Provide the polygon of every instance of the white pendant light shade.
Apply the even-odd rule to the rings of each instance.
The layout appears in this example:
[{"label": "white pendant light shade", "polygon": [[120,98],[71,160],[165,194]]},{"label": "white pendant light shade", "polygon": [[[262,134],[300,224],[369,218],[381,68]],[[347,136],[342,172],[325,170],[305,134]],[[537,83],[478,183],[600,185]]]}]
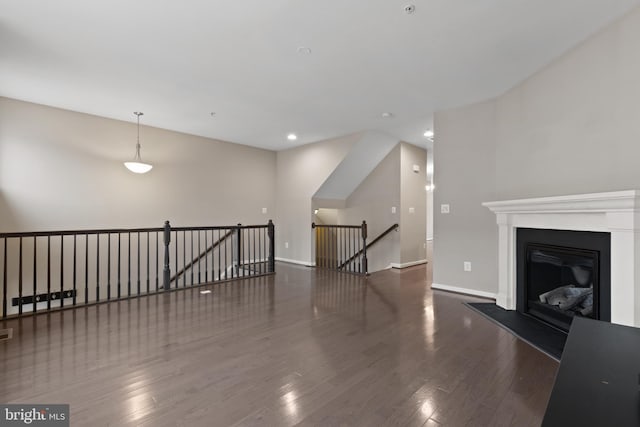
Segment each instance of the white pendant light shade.
[{"label": "white pendant light shade", "polygon": [[133,112],[137,117],[137,137],[136,152],[133,161],[124,162],[125,167],[130,171],[134,173],[143,174],[149,172],[153,167],[152,165],[147,163],[143,162],[141,158],[140,151],[141,146],[139,140],[140,116],[144,114],[141,112]]},{"label": "white pendant light shade", "polygon": [[132,172],[140,174],[143,174],[150,171],[153,167],[151,164],[144,163],[142,162],[132,161],[130,162],[124,162],[125,167]]}]

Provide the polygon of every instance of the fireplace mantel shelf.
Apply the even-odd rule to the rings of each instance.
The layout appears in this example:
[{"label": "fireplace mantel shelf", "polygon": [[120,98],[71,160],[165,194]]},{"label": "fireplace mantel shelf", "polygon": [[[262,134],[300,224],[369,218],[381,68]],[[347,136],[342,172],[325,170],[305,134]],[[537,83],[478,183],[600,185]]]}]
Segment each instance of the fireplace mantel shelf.
[{"label": "fireplace mantel shelf", "polygon": [[516,283],[516,232],[516,228],[532,228],[606,232],[611,233],[611,322],[632,326],[640,326],[640,190],[626,190],[621,191],[486,202],[482,204],[496,214],[499,231],[498,275],[499,281],[496,301],[499,306],[509,310],[515,309]]},{"label": "fireplace mantel shelf", "polygon": [[559,213],[574,212],[626,212],[636,210],[640,204],[640,191],[636,190],[626,190],[622,191],[611,192],[549,197],[496,201],[482,203],[482,205],[488,208],[495,213],[524,213],[555,212]]}]

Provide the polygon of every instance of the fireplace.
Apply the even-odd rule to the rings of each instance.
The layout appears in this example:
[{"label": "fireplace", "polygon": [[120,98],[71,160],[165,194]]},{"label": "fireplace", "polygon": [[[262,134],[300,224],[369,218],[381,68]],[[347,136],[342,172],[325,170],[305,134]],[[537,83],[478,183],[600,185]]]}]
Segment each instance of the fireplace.
[{"label": "fireplace", "polygon": [[[486,202],[482,204],[495,213],[498,227],[498,284],[495,296],[497,305],[508,310],[517,310],[517,230],[523,228],[563,231],[580,231],[602,233],[608,233],[610,237],[610,248],[609,303],[604,302],[600,296],[600,316],[607,315],[601,311],[609,309],[610,322],[617,324],[640,327],[640,190],[626,190],[609,192]],[[546,242],[553,246],[589,249],[571,244],[557,244]],[[600,273],[602,273],[602,253],[600,253]]]},{"label": "fireplace", "polygon": [[516,228],[516,309],[520,312],[527,314],[568,332],[574,316],[579,316],[606,321],[610,321],[611,294],[610,289],[610,233],[604,232],[574,231],[546,229]]}]

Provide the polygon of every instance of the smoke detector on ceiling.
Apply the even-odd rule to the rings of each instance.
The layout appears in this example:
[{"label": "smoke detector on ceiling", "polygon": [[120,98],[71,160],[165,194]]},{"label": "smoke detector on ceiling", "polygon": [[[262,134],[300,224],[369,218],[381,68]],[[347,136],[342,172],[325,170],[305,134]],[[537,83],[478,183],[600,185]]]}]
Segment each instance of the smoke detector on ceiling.
[{"label": "smoke detector on ceiling", "polygon": [[415,5],[411,4],[404,6],[404,10],[406,14],[413,14],[415,11]]}]

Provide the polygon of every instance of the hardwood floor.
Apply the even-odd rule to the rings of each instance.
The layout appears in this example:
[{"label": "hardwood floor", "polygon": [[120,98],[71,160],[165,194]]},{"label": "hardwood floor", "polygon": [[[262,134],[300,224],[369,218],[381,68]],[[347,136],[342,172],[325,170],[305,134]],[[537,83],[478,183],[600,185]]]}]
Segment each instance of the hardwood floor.
[{"label": "hardwood floor", "polygon": [[0,343],[0,403],[70,403],[72,426],[219,426],[286,425],[357,426],[518,426],[539,425],[559,364],[461,304],[478,299],[430,290],[430,272],[423,266],[381,272],[364,279],[354,276],[278,263],[277,275],[210,287],[212,294],[200,294],[202,288],[4,322],[14,329],[14,339]]}]

